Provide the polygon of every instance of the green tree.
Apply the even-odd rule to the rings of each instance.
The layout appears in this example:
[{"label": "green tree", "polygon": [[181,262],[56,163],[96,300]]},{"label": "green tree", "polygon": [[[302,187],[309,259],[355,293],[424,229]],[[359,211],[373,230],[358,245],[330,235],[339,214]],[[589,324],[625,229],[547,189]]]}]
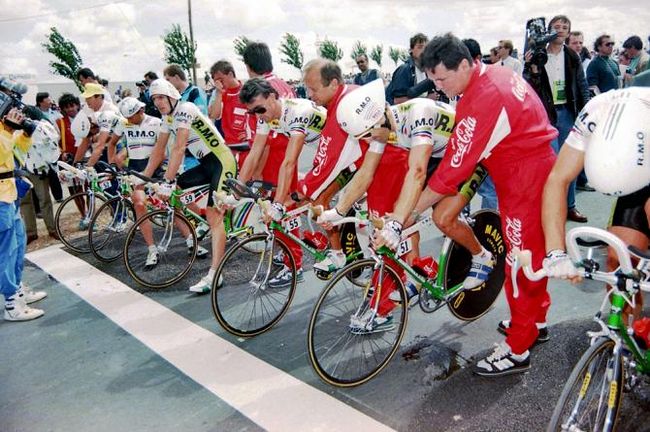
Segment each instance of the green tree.
[{"label": "green tree", "polygon": [[339,61],[343,56],[343,51],[336,42],[326,39],[320,43],[319,48],[319,54],[322,58],[329,59],[335,62]]},{"label": "green tree", "polygon": [[77,77],[77,71],[82,67],[83,63],[82,59],[76,47],[73,42],[67,39],[60,33],[56,27],[51,27],[49,36],[47,34],[47,41],[41,44],[45,51],[53,55],[57,61],[50,61],[51,73],[73,80],[79,89],[83,90],[81,85]]},{"label": "green tree", "polygon": [[240,59],[243,59],[243,54],[245,49],[248,45],[248,44],[252,42],[250,39],[243,35],[241,35],[233,40],[234,47],[235,51],[240,57]]},{"label": "green tree", "polygon": [[367,54],[367,46],[363,45],[358,39],[354,44],[350,55],[351,58],[356,61],[357,57],[363,54]]},{"label": "green tree", "polygon": [[370,58],[375,61],[381,69],[382,63],[383,45],[379,44],[372,48],[370,55]]},{"label": "green tree", "polygon": [[400,50],[401,49],[390,46],[388,51],[388,55],[395,64],[396,67],[397,65],[397,64],[400,59]]},{"label": "green tree", "polygon": [[166,32],[162,39],[163,39],[165,49],[164,60],[169,64],[177,64],[186,71],[188,76],[192,76],[191,72],[192,68],[196,61],[195,55],[197,46],[196,43],[192,44],[188,35],[182,31],[179,24],[173,24],[171,30],[166,31]]},{"label": "green tree", "polygon": [[280,51],[284,56],[281,61],[290,65],[300,70],[302,69],[304,57],[303,53],[300,47],[300,42],[297,37],[290,33],[285,33],[282,40],[280,47]]},{"label": "green tree", "polygon": [[409,58],[410,57],[410,53],[406,49],[402,49],[400,50],[399,51],[399,58],[402,62],[406,62]]}]

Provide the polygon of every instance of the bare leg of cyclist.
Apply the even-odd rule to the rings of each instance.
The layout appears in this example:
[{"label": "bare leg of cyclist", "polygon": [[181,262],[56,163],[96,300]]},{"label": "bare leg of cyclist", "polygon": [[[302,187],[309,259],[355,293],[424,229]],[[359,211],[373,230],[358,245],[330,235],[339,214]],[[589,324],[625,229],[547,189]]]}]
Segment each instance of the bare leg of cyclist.
[{"label": "bare leg of cyclist", "polygon": [[[620,238],[626,245],[632,245],[642,250],[647,250],[650,242],[647,236],[643,233],[637,230],[631,228],[619,226],[610,226],[607,230]],[[643,306],[643,297],[641,292],[638,292],[635,297],[635,307],[633,310],[627,304],[623,311],[623,319],[625,324],[628,325],[630,313],[632,313],[633,319],[640,319]],[[611,248],[608,248],[607,263],[607,271],[614,271],[619,265],[616,254]],[[648,207],[647,202],[645,207]]]},{"label": "bare leg of cyclist", "polygon": [[[206,218],[210,227],[212,235],[211,239],[212,253],[212,259],[210,268],[207,275],[199,280],[199,282],[189,288],[190,291],[198,293],[206,293],[210,291],[214,277],[215,277],[217,268],[221,261],[225,252],[226,236],[225,228],[223,220],[225,211],[214,207],[206,207]],[[220,280],[219,285],[222,284]]]},{"label": "bare leg of cyclist", "polygon": [[433,218],[436,225],[442,232],[457,243],[466,248],[472,255],[472,261],[470,270],[467,276],[463,282],[463,289],[472,289],[477,287],[484,283],[487,279],[494,266],[494,260],[492,254],[481,245],[468,224],[458,218],[461,211],[468,204],[468,200],[460,193],[453,196],[447,197],[440,201],[434,209],[433,214]]},{"label": "bare leg of cyclist", "polygon": [[[141,187],[137,187],[134,191],[132,196],[132,200],[134,207],[136,215],[136,221],[146,214],[146,199],[144,191]],[[146,244],[150,247],[154,245],[152,230],[151,225],[148,221],[140,224],[140,230]]]},{"label": "bare leg of cyclist", "polygon": [[[340,238],[340,229],[337,227],[333,227],[332,229],[327,231],[330,246],[330,250],[326,259],[314,265],[314,269],[320,271],[329,273],[343,267],[346,261],[344,253],[342,249],[342,244]],[[330,203],[335,194],[339,192],[341,188],[338,182],[335,181],[326,188],[317,198],[314,202],[314,205],[322,205],[324,209],[330,209]]]}]

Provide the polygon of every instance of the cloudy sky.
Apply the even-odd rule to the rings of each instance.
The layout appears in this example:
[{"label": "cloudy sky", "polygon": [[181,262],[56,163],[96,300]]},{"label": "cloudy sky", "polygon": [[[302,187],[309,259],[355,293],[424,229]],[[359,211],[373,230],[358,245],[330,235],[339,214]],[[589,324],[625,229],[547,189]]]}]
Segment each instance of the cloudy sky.
[{"label": "cloudy sky", "polygon": [[[393,0],[327,0],[311,1],[265,0],[192,0],[194,34],[198,47],[197,58],[203,69],[222,57],[231,60],[241,76],[245,76],[244,67],[233,51],[233,39],[240,35],[266,42],[272,49],[276,73],[286,78],[298,78],[298,71],[280,61],[279,45],[284,32],[294,33],[300,40],[306,60],[315,57],[317,42],[326,38],[337,41],[344,51],[344,58],[340,63],[346,73],[351,71],[355,64],[349,56],[353,42],[360,40],[369,47],[379,44],[384,46],[384,70],[391,71],[395,66],[387,56],[388,46],[407,48],[410,35],[420,31],[430,36],[449,31],[461,37],[473,37],[479,41],[484,52],[501,39],[512,39],[516,47],[522,48],[525,22],[528,18],[540,16],[550,17],[560,13],[568,15],[572,20],[574,29],[583,31],[589,44],[602,32],[609,32],[620,44],[628,35],[639,34],[646,43],[650,20],[650,9],[647,1],[556,0],[534,1],[469,0],[437,1]],[[161,35],[176,22],[187,30],[187,2],[183,0],[129,0],[114,2],[106,0],[0,0],[0,73],[33,74],[36,82],[53,82],[62,80],[49,73],[48,61],[52,59],[40,46],[53,25],[76,44],[86,65],[102,76],[113,81],[137,81],[148,70],[160,71],[164,67]]]}]

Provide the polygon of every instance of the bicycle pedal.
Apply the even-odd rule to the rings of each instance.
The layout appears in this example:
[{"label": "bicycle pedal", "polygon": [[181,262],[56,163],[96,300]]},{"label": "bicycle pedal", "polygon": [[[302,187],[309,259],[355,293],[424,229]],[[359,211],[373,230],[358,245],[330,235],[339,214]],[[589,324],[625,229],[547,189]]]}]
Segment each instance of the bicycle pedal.
[{"label": "bicycle pedal", "polygon": [[320,270],[315,270],[315,274],[318,279],[325,281],[327,281],[331,279],[334,273],[332,272],[327,272]]}]

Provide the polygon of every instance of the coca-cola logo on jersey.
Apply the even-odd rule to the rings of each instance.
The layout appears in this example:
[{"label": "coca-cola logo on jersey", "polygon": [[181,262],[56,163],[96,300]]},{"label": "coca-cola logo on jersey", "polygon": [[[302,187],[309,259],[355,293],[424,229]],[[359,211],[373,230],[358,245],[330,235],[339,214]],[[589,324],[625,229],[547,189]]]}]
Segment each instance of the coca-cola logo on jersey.
[{"label": "coca-cola logo on jersey", "polygon": [[507,262],[512,265],[514,262],[514,257],[512,256],[512,252],[514,248],[522,249],[522,221],[518,218],[511,218],[506,216],[505,231],[506,237],[509,243],[509,252],[507,258]]},{"label": "coca-cola logo on jersey", "polygon": [[455,136],[453,142],[454,153],[452,157],[451,166],[457,168],[461,166],[465,154],[469,152],[477,122],[474,117],[465,117],[457,124]]},{"label": "coca-cola logo on jersey", "polygon": [[313,165],[314,167],[312,171],[314,176],[319,176],[321,171],[327,160],[327,150],[332,138],[331,137],[321,136],[319,143],[317,152],[315,156]]}]

